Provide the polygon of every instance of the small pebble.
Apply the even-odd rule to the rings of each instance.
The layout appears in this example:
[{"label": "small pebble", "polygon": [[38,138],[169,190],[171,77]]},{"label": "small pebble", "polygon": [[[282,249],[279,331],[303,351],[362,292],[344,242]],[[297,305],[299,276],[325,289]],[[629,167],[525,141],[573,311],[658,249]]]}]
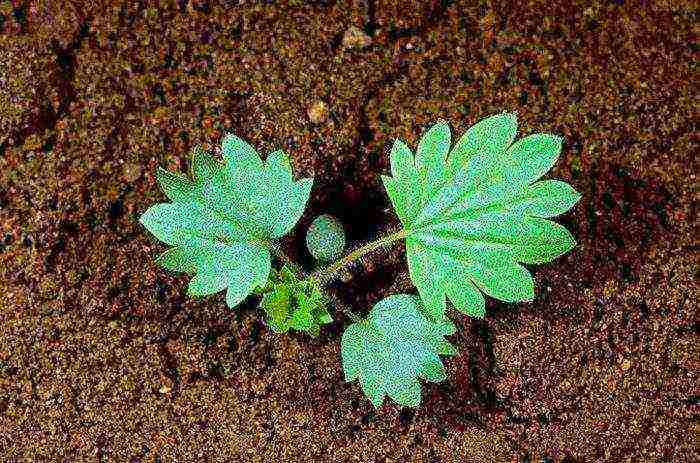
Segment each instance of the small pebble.
[{"label": "small pebble", "polygon": [[142,169],[140,165],[135,163],[126,163],[123,167],[123,174],[125,178],[128,182],[134,182],[140,178],[142,173]]},{"label": "small pebble", "polygon": [[344,48],[355,48],[360,49],[369,46],[372,42],[372,38],[363,31],[355,26],[351,26],[345,31],[342,42]]},{"label": "small pebble", "polygon": [[312,123],[316,124],[320,124],[326,121],[330,114],[328,107],[323,101],[317,100],[308,108],[307,113],[309,118]]}]

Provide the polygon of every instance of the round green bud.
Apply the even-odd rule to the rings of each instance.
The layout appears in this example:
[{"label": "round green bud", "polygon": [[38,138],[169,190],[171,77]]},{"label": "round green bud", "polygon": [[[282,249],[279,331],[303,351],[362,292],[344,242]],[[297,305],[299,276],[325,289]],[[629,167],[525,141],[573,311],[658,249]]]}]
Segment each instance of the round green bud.
[{"label": "round green bud", "polygon": [[345,234],[342,226],[336,218],[330,215],[325,214],[316,218],[312,223],[307,231],[306,240],[307,247],[312,256],[320,261],[328,262],[336,260],[342,256],[345,246]]}]

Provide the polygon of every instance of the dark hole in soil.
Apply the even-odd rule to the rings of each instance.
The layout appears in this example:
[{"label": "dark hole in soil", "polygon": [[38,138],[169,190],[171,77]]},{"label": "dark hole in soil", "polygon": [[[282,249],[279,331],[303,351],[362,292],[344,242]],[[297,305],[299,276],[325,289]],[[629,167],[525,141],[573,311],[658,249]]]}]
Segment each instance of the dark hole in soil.
[{"label": "dark hole in soil", "polygon": [[109,216],[111,220],[115,220],[122,216],[124,209],[122,200],[117,200],[110,203],[109,208]]},{"label": "dark hole in soil", "polygon": [[375,414],[374,410],[369,410],[366,414],[361,417],[361,422],[363,426],[365,426],[372,422],[375,418]]},{"label": "dark hole in soil", "polygon": [[46,257],[44,263],[48,272],[52,271],[56,261],[58,255],[65,251],[66,247],[66,243],[63,238],[59,238],[54,244],[51,248],[50,253]]},{"label": "dark hole in soil", "polygon": [[399,416],[399,421],[402,426],[408,426],[413,420],[415,416],[415,410],[411,408],[403,408],[400,413]]},{"label": "dark hole in soil", "polygon": [[260,335],[263,329],[265,328],[262,322],[258,320],[256,320],[252,327],[251,332],[249,336],[249,338],[251,345],[256,345],[260,339]]},{"label": "dark hole in soil", "polygon": [[328,193],[328,198],[323,208],[324,212],[329,213],[339,218],[345,229],[349,241],[373,239],[379,228],[387,217],[384,211],[388,206],[388,202],[382,190],[364,188],[339,182]]},{"label": "dark hole in soil", "polygon": [[23,32],[27,25],[27,13],[25,5],[21,5],[13,8],[13,15],[18,24],[20,25]]}]

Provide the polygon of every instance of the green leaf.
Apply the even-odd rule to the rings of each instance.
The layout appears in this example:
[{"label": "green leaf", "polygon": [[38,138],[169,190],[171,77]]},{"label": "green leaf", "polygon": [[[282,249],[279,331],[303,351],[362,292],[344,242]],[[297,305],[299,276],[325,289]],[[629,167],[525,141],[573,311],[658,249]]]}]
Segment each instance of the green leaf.
[{"label": "green leaf", "polygon": [[[392,148],[390,156],[392,177],[382,176],[388,194],[395,208],[397,214],[402,221],[412,221],[419,210],[423,182],[422,184],[419,173],[414,163],[413,155],[409,148],[400,140],[396,140]],[[419,189],[415,185],[420,185]]]},{"label": "green leaf", "polygon": [[201,203],[197,202],[175,202],[173,203],[159,203],[152,206],[141,216],[140,221],[156,238],[168,244],[174,245],[194,243],[201,238],[226,242],[247,240],[249,236],[237,225],[214,214]]},{"label": "green leaf", "polygon": [[512,113],[502,113],[490,117],[479,122],[470,128],[456,143],[446,163],[449,179],[468,165],[473,177],[486,171],[492,162],[496,160],[511,144],[515,137],[517,129],[516,115]]},{"label": "green leaf", "polygon": [[159,169],[155,175],[170,202],[152,205],[139,220],[156,238],[173,246],[156,259],[158,263],[171,270],[195,274],[188,287],[188,294],[195,296],[212,294],[227,288],[226,301],[230,308],[237,305],[257,288],[266,285],[271,266],[270,243],[288,232],[298,221],[309,197],[312,179],[294,181],[289,161],[282,151],[271,154],[265,164],[250,145],[235,136],[228,135],[221,144],[226,164],[220,164],[198,146],[190,154],[191,179],[179,174]]},{"label": "green leaf", "polygon": [[301,217],[309,197],[312,184],[311,177],[294,182],[288,158],[283,152],[278,151],[270,155],[267,162],[263,163],[249,145],[236,137],[228,136],[224,141],[223,151],[227,164],[223,181],[208,181],[203,188],[206,206],[232,221],[238,223],[251,234],[262,239],[277,239],[288,233]]},{"label": "green leaf", "polygon": [[156,172],[155,176],[164,193],[171,201],[175,202],[182,201],[186,202],[196,200],[197,196],[197,188],[195,183],[182,174],[168,171],[159,167]]},{"label": "green leaf", "polygon": [[260,303],[260,307],[267,315],[268,324],[278,333],[283,333],[291,329],[308,333],[312,336],[318,336],[321,325],[330,323],[333,321],[326,309],[327,302],[316,282],[311,280],[301,280],[287,263],[279,272],[273,272],[271,276]]},{"label": "green leaf", "polygon": [[[447,299],[461,312],[480,317],[484,315],[485,301],[482,293],[507,302],[527,301],[534,299],[534,283],[530,274],[521,264],[538,264],[548,262],[569,251],[576,243],[565,227],[545,219],[564,213],[578,201],[580,195],[566,183],[554,180],[537,181],[554,165],[561,149],[562,137],[545,134],[534,134],[514,142],[517,127],[515,114],[503,113],[488,118],[476,124],[462,136],[448,155],[443,142],[449,142],[449,131],[440,123],[429,130],[421,141],[415,159],[404,144],[397,140],[391,153],[392,177],[382,177],[389,196],[406,233],[406,248],[409,272],[428,313],[435,320],[444,319]],[[433,184],[425,186],[428,179]]]},{"label": "green leaf", "polygon": [[435,323],[424,315],[420,299],[414,295],[400,294],[387,297],[373,307],[367,319],[351,324],[344,332],[341,343],[341,351],[345,380],[349,382],[358,380],[364,393],[371,401],[375,407],[380,407],[386,395],[402,406],[417,407],[421,401],[421,390],[419,379],[435,382],[442,382],[446,377],[445,369],[439,355],[456,355],[456,349],[443,337],[454,333],[455,328],[447,319]]},{"label": "green leaf", "polygon": [[291,306],[291,300],[290,289],[286,284],[278,283],[270,288],[270,290],[264,294],[260,302],[260,308],[263,309],[268,316],[268,324],[277,332],[285,332],[289,329],[290,323],[290,319],[289,314]]},{"label": "green leaf", "polygon": [[190,175],[200,185],[207,181],[207,179],[214,178],[222,171],[221,167],[212,156],[207,153],[201,146],[197,145],[192,148],[190,155]]},{"label": "green leaf", "polygon": [[517,202],[514,201],[514,208],[519,208],[521,212],[532,216],[545,218],[559,215],[564,213],[576,204],[581,197],[570,185],[564,182],[556,180],[539,181],[527,186],[522,195],[519,196]]},{"label": "green leaf", "polygon": [[444,160],[448,154],[451,142],[451,133],[448,125],[446,121],[441,121],[434,125],[424,134],[419,143],[415,162],[423,183],[422,188],[422,197],[426,197],[430,195],[440,186],[445,175],[445,165]]}]

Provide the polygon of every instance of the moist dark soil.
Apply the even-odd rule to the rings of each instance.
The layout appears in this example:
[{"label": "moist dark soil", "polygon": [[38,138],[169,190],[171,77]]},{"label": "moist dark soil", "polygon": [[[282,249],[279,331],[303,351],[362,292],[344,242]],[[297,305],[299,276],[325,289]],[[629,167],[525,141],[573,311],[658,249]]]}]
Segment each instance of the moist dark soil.
[{"label": "moist dark soil", "polygon": [[[352,1],[280,2],[224,1],[0,0],[0,453],[3,461],[246,462],[509,462],[699,462],[697,270],[695,28],[698,4],[688,1]],[[345,223],[351,242],[365,241],[396,225],[379,177],[388,170],[388,149],[398,136],[413,146],[424,129],[442,117],[458,135],[480,119],[504,110],[517,111],[521,133],[548,132],[565,136],[563,154],[550,176],[571,182],[584,198],[561,220],[577,238],[577,248],[551,264],[532,268],[538,292],[533,303],[512,305],[490,301],[483,321],[456,315],[458,356],[446,360],[450,380],[424,386],[423,406],[415,411],[387,403],[376,411],[355,384],[344,384],[339,356],[339,340],[347,320],[340,313],[316,340],[303,335],[277,335],[266,327],[252,297],[234,311],[226,307],[223,294],[196,300],[185,296],[187,278],[157,268],[152,258],[164,249],[136,221],[149,205],[164,199],[153,178],[157,166],[185,172],[188,151],[196,143],[214,149],[225,132],[236,132],[265,154],[279,147],[290,153],[296,175],[316,177],[308,211],[285,243],[288,252],[308,265],[302,236],[315,215],[331,212]],[[369,259],[333,287],[339,298],[361,313],[390,292],[412,290],[401,248]]]}]

